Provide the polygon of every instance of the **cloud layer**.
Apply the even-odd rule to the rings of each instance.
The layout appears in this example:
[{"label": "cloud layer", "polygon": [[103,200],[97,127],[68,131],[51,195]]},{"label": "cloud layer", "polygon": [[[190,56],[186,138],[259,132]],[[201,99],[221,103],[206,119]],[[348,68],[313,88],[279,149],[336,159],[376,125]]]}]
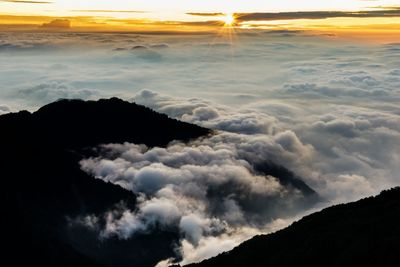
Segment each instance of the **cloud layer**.
[{"label": "cloud layer", "polygon": [[136,144],[106,144],[99,151],[99,156],[81,161],[83,169],[101,179],[121,185],[139,196],[137,207],[134,211],[122,206],[98,217],[90,214],[80,220],[89,227],[99,227],[99,220],[105,221],[105,227],[100,229],[100,238],[118,237],[123,239],[135,234],[158,229],[178,232],[182,236],[177,253],[182,255],[184,263],[200,260],[231,248],[247,238],[259,233],[277,229],[309,211],[306,205],[291,205],[307,198],[298,189],[262,172],[260,167],[266,162],[280,165],[291,171],[320,195],[323,200],[316,208],[335,203],[349,201],[372,194],[399,183],[400,137],[400,64],[397,59],[400,54],[400,43],[374,45],[354,43],[337,39],[334,35],[322,36],[314,33],[282,30],[238,33],[230,40],[214,35],[162,35],[65,33],[16,34],[0,33],[0,113],[26,108],[31,109],[60,98],[96,99],[101,97],[116,96],[139,103],[178,119],[215,129],[215,135],[184,144],[176,142],[165,148],[151,148]]},{"label": "cloud layer", "polygon": [[[398,176],[395,172],[398,168],[395,164],[399,157],[400,134],[398,109],[387,104],[387,111],[371,108],[343,105],[333,105],[326,107],[318,105],[312,107],[310,114],[307,109],[300,109],[298,104],[286,105],[282,103],[260,103],[248,105],[244,108],[235,111],[226,106],[220,106],[207,101],[196,99],[169,98],[144,89],[133,99],[138,103],[146,105],[179,119],[198,124],[225,132],[210,138],[211,141],[217,139],[224,143],[233,144],[234,149],[238,149],[240,157],[255,163],[265,160],[271,160],[284,166],[298,174],[309,184],[319,192],[326,195],[331,201],[347,201],[370,194],[386,187],[397,183]],[[359,190],[360,194],[353,193],[349,194],[342,193],[334,188],[337,183],[348,182],[350,190],[358,190],[355,186],[351,186],[353,178],[358,182],[364,181],[366,191]]]},{"label": "cloud layer", "polygon": [[[102,146],[101,157],[88,159],[81,162],[82,168],[96,177],[119,185],[141,196],[136,210],[120,210],[117,216],[108,214],[106,227],[102,231],[103,237],[116,235],[123,238],[159,227],[163,229],[177,229],[182,237],[179,250],[183,259],[182,263],[197,261],[231,248],[255,233],[266,232],[278,221],[282,219],[284,225],[310,207],[306,205],[295,205],[307,199],[298,189],[282,184],[276,177],[262,175],[256,168],[266,162],[272,162],[283,166],[295,172],[320,193],[324,200],[320,207],[340,202],[354,200],[374,193],[398,183],[396,172],[400,141],[399,116],[375,112],[363,108],[341,107],[319,116],[309,115],[291,125],[253,107],[235,111],[226,106],[200,99],[174,98],[144,89],[132,99],[175,118],[209,127],[219,131],[215,135],[183,144],[175,141],[166,148],[148,148],[142,145],[128,144],[113,144]],[[272,108],[285,113],[294,111],[287,106],[274,104]]]},{"label": "cloud layer", "polygon": [[[308,198],[300,189],[290,184],[282,184],[278,178],[258,172],[255,168],[265,163],[274,162],[287,162],[289,166],[301,165],[308,161],[313,153],[313,148],[302,143],[292,131],[283,131],[269,135],[269,121],[265,118],[268,123],[259,122],[256,127],[249,127],[249,122],[259,119],[253,114],[232,119],[228,115],[227,110],[218,110],[196,100],[198,105],[189,104],[185,107],[176,102],[175,109],[170,106],[167,111],[171,114],[179,114],[187,120],[202,121],[215,129],[222,127],[228,129],[210,137],[206,137],[187,143],[173,142],[166,148],[149,148],[143,145],[131,144],[111,144],[102,146],[99,158],[84,159],[81,163],[82,169],[100,179],[117,184],[139,196],[136,210],[121,209],[102,215],[106,220],[105,226],[100,235],[104,238],[115,236],[124,239],[136,234],[161,229],[167,230],[176,229],[181,235],[179,252],[184,264],[213,256],[236,245],[240,242],[259,232],[268,231],[278,218],[286,219],[296,215],[310,205]],[[135,99],[149,100],[153,98],[152,103],[159,104],[154,98],[159,98],[165,104],[165,99],[174,100],[146,90],[139,93]]]}]

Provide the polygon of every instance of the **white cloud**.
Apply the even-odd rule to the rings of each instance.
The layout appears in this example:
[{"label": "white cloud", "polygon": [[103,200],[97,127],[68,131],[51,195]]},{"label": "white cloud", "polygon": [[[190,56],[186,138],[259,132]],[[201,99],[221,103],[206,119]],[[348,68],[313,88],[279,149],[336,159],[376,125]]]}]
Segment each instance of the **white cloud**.
[{"label": "white cloud", "polygon": [[263,133],[270,134],[276,132],[277,121],[274,117],[263,114],[250,109],[243,109],[235,112],[224,106],[218,105],[214,103],[200,99],[194,98],[190,99],[180,98],[173,99],[166,96],[163,96],[149,90],[141,90],[133,99],[134,102],[150,107],[160,112],[165,113],[172,117],[213,129],[231,132],[247,134],[254,134]]},{"label": "white cloud", "polygon": [[91,89],[77,89],[72,86],[65,83],[53,81],[53,82],[44,83],[17,91],[15,95],[16,98],[21,99],[25,101],[41,105],[50,103],[59,99],[80,99],[87,100],[92,99],[99,98],[100,94],[99,91]]},{"label": "white cloud", "polygon": [[[302,118],[288,122],[283,121],[257,110],[258,106],[268,110],[269,104],[256,103],[255,108],[244,108],[245,118],[254,121],[255,125],[268,121],[268,126],[249,131],[247,127],[230,127],[237,124],[233,118],[243,118],[242,114],[238,115],[229,107],[198,99],[173,98],[144,89],[133,100],[174,117],[219,130],[221,124],[226,125],[223,129],[212,136],[193,141],[188,144],[173,142],[166,148],[147,148],[143,145],[123,144],[113,144],[104,146],[105,150],[110,149],[119,156],[111,162],[121,170],[110,169],[110,162],[104,158],[83,160],[83,168],[94,173],[98,177],[121,185],[137,193],[159,197],[159,192],[181,210],[186,211],[179,216],[179,228],[182,235],[181,252],[185,263],[202,259],[216,254],[244,240],[242,229],[248,228],[255,232],[266,232],[270,230],[264,224],[274,218],[282,219],[281,214],[274,214],[272,206],[264,206],[264,210],[260,209],[258,196],[272,196],[269,200],[278,201],[282,212],[287,215],[291,211],[282,203],[294,196],[295,192],[279,183],[272,177],[260,177],[252,168],[266,161],[272,161],[292,170],[320,193],[325,200],[324,205],[349,201],[376,193],[380,190],[398,183],[396,163],[399,157],[400,132],[398,127],[399,115],[364,107],[344,106],[333,105],[325,107],[318,107],[318,115],[304,110],[297,115]],[[295,116],[299,106],[294,105],[289,109],[284,105],[274,103],[273,110]],[[209,193],[217,191],[219,195],[216,201]]]},{"label": "white cloud", "polygon": [[[102,147],[104,156],[82,160],[81,165],[82,169],[100,179],[120,185],[139,196],[136,210],[126,210],[108,212],[106,226],[102,231],[102,237],[108,237],[114,235],[125,238],[138,233],[150,231],[156,228],[167,229],[178,229],[181,235],[180,250],[183,256],[183,264],[214,255],[232,247],[254,234],[269,230],[268,223],[275,223],[274,219],[293,216],[302,209],[302,201],[307,198],[297,188],[282,185],[277,178],[255,172],[252,166],[271,160],[278,162],[282,160],[294,166],[309,158],[313,153],[312,147],[301,143],[292,131],[284,131],[273,136],[222,132],[210,137],[203,138],[187,143],[173,142],[166,148],[148,148],[143,145],[127,144],[109,144]],[[105,155],[113,155],[112,160]]]}]

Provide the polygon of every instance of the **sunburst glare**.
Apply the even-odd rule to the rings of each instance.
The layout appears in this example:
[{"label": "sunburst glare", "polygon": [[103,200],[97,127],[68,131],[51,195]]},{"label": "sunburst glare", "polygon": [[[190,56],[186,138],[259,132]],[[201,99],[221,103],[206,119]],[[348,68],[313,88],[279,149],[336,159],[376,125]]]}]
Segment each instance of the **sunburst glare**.
[{"label": "sunburst glare", "polygon": [[234,18],[233,14],[226,14],[222,19],[223,23],[224,21],[224,26],[232,26],[235,22],[235,16]]}]

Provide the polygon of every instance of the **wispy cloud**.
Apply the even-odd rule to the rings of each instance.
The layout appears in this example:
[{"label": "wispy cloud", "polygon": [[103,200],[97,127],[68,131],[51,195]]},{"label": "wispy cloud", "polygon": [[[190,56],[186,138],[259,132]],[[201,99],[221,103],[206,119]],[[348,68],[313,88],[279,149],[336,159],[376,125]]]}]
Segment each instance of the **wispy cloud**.
[{"label": "wispy cloud", "polygon": [[18,3],[23,4],[51,4],[54,2],[44,1],[33,1],[17,0],[0,0],[0,2]]},{"label": "wispy cloud", "polygon": [[374,7],[370,7],[370,8],[382,10],[400,10],[400,6],[372,6]]},{"label": "wispy cloud", "polygon": [[199,16],[222,16],[226,14],[222,13],[200,13],[190,12],[185,14],[188,14],[186,15]]},{"label": "wispy cloud", "polygon": [[133,10],[71,10],[71,12],[75,12],[90,13],[147,13],[147,11]]}]

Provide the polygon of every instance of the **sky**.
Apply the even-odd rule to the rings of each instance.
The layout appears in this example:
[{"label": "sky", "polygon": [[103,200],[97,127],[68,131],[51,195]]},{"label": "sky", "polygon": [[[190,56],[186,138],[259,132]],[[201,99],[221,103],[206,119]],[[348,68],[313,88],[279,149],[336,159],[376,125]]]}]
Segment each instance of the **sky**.
[{"label": "sky", "polygon": [[[271,1],[230,1],[226,0],[210,1],[180,0],[158,1],[154,0],[144,1],[78,1],[72,0],[24,1],[6,1],[0,1],[0,24],[6,30],[27,29],[33,30],[28,25],[40,26],[44,23],[48,23],[57,18],[63,18],[70,21],[69,27],[55,23],[46,28],[62,30],[71,27],[75,30],[103,30],[143,31],[147,30],[156,31],[162,30],[189,31],[210,31],[222,26],[219,22],[224,21],[224,14],[234,14],[236,20],[233,26],[240,28],[295,28],[321,30],[345,30],[379,32],[388,31],[392,33],[398,31],[400,22],[399,15],[399,4],[397,0],[342,0],[320,1],[305,0],[301,1],[293,0]],[[340,11],[336,14],[326,14],[325,11]],[[264,13],[255,19],[253,13]],[[361,16],[353,12],[365,12]],[[299,12],[309,12],[309,14],[299,14]],[[271,13],[281,13],[272,17]],[[19,25],[19,27],[9,27],[13,25]],[[243,17],[245,12],[248,16]],[[342,20],[337,18],[347,18]]]},{"label": "sky", "polygon": [[399,3],[395,0],[378,0],[374,1],[362,0],[340,0],[326,1],[304,0],[300,1],[294,0],[268,1],[256,0],[251,1],[241,0],[232,1],[228,0],[205,0],[201,1],[195,0],[174,0],[162,1],[158,0],[138,1],[126,1],[122,0],[108,1],[95,1],[63,0],[34,1],[2,1],[2,9],[4,13],[35,14],[44,14],[63,15],[67,14],[73,10],[123,10],[127,11],[132,10],[158,13],[160,14],[168,12],[177,14],[189,12],[272,12],[293,11],[350,10],[363,10],[375,6],[395,6]]}]

